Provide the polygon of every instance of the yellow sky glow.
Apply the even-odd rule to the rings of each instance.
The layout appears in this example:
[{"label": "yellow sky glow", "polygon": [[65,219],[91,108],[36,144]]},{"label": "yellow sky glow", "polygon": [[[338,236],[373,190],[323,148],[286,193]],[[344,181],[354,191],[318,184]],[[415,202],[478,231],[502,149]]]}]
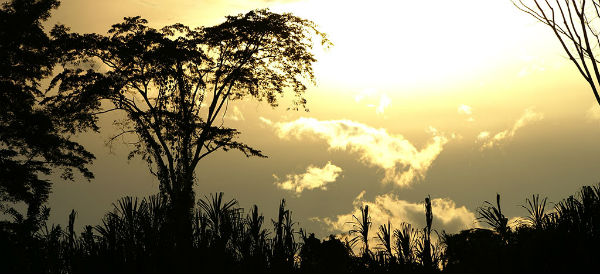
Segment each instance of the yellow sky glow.
[{"label": "yellow sky glow", "polygon": [[[547,32],[537,31],[541,26],[533,26],[532,20],[513,7],[509,1],[491,1],[461,0],[452,1],[306,1],[275,5],[274,10],[289,11],[317,22],[330,36],[335,45],[332,49],[320,54],[317,69],[326,80],[350,86],[370,87],[375,85],[380,89],[429,85],[443,85],[448,82],[464,80],[478,74],[498,70],[511,65],[510,61],[538,62],[530,51],[534,49],[554,49],[555,42]],[[517,72],[523,74],[528,72]]]},{"label": "yellow sky glow", "polygon": [[[557,200],[575,191],[575,185],[591,184],[597,177],[598,110],[591,92],[548,28],[513,6],[510,0],[399,0],[395,1],[323,0],[292,1],[288,0],[168,0],[64,0],[48,24],[62,23],[81,33],[103,33],[125,16],[143,16],[156,28],[179,22],[191,26],[210,26],[222,22],[225,16],[267,7],[276,12],[288,12],[315,21],[335,45],[327,50],[316,47],[317,62],[314,66],[318,86],[310,86],[306,94],[310,112],[286,112],[289,93],[277,109],[250,99],[231,103],[224,123],[243,132],[241,140],[264,151],[270,159],[244,159],[235,153],[216,153],[198,167],[198,195],[222,190],[244,202],[266,205],[265,216],[272,216],[280,198],[286,197],[302,222],[327,217],[331,228],[344,223],[363,204],[379,205],[381,212],[395,211],[398,222],[422,210],[421,202],[425,194],[431,194],[439,206],[439,215],[453,218],[435,223],[471,226],[475,207],[498,192],[506,196],[508,216],[523,210],[515,206],[525,193],[546,191]],[[60,214],[72,208],[85,209],[91,196],[97,205],[108,205],[122,195],[144,195],[156,192],[157,184],[148,173],[144,163],[125,164],[125,157],[107,157],[102,138],[89,135],[86,139],[98,155],[96,185],[78,188],[91,194],[73,202],[72,187],[58,185],[52,198]],[[128,184],[120,184],[118,175],[135,174]],[[289,132],[299,134],[290,139],[279,129],[287,125]],[[213,173],[226,167],[236,167],[231,173]],[[106,212],[103,208],[90,210],[97,217]]]}]

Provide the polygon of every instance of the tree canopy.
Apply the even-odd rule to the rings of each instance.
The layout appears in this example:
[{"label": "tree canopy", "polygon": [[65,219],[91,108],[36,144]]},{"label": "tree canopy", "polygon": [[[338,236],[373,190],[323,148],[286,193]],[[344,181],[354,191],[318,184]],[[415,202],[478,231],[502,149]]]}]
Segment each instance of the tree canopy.
[{"label": "tree canopy", "polygon": [[194,181],[194,170],[200,160],[216,150],[239,150],[247,156],[265,157],[264,153],[237,140],[239,132],[216,122],[227,110],[230,100],[253,99],[267,102],[272,106],[278,106],[278,97],[288,91],[294,94],[293,108],[305,108],[306,82],[314,81],[312,65],[316,60],[312,52],[314,35],[319,37],[323,45],[329,45],[326,35],[317,30],[315,23],[287,13],[280,14],[264,10],[254,10],[247,13],[227,17],[225,21],[217,26],[192,28],[179,23],[156,29],[149,26],[147,21],[139,17],[126,17],[123,22],[113,25],[107,35],[70,33],[65,26],[56,26],[52,32],[64,54],[61,60],[64,70],[53,79],[51,88],[57,88],[57,94],[48,101],[49,105],[82,125],[96,127],[97,115],[118,110],[128,118],[117,122],[121,130],[112,139],[133,134],[135,141],[130,157],[138,155],[148,162],[151,172],[160,180],[160,191],[181,216],[189,217],[194,199],[192,188]]},{"label": "tree canopy", "polygon": [[[60,5],[57,0],[28,1],[22,0],[14,0],[3,4],[0,10],[0,24],[7,27],[0,28],[0,95],[0,211],[10,214],[18,223],[26,225],[27,231],[34,232],[39,222],[47,218],[49,211],[41,206],[47,201],[52,183],[45,177],[54,172],[60,172],[63,178],[73,180],[74,170],[78,171],[86,178],[90,179],[94,176],[87,167],[95,157],[72,139],[72,135],[83,128],[64,125],[69,124],[59,115],[40,103],[44,98],[44,93],[41,89],[40,80],[50,76],[58,56],[53,42],[43,30],[41,23],[49,17],[50,11]],[[18,202],[24,202],[28,206],[26,218],[11,205]]]}]

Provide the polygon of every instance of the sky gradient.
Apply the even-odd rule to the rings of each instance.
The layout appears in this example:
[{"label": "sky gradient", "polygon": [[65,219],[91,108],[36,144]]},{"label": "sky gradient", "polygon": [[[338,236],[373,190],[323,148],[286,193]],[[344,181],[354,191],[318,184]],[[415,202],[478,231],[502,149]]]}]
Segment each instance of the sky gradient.
[{"label": "sky gradient", "polygon": [[[239,152],[217,152],[201,161],[197,169],[196,199],[222,190],[227,198],[236,198],[246,210],[256,203],[268,219],[275,218],[279,199],[285,198],[298,224],[319,237],[348,231],[352,217],[365,204],[370,204],[374,228],[390,219],[393,227],[403,221],[421,227],[425,221],[422,202],[427,194],[433,198],[434,229],[453,232],[477,225],[475,211],[485,200],[494,201],[496,192],[501,194],[503,211],[508,218],[527,214],[520,206],[535,192],[555,203],[577,191],[580,186],[595,184],[600,178],[599,167],[600,111],[589,88],[565,55],[549,29],[515,8],[510,0],[408,1],[285,1],[110,0],[106,1],[64,0],[46,25],[61,23],[80,33],[95,32],[105,34],[109,27],[126,16],[143,16],[154,28],[179,22],[191,26],[210,26],[222,22],[225,16],[267,7],[276,12],[289,12],[317,23],[335,45],[329,49],[316,49],[318,62],[314,65],[318,85],[309,87],[307,94],[309,112],[286,110],[292,97],[283,98],[279,107],[273,109],[265,102],[247,101],[232,102],[222,123],[242,131],[241,140],[265,153],[269,158],[246,158]],[[80,179],[75,182],[56,180],[50,197],[51,223],[65,224],[71,208],[79,212],[77,225],[98,224],[113,202],[123,196],[145,196],[158,192],[158,181],[150,175],[145,163],[138,159],[127,161],[128,148],[122,144],[106,147],[115,116],[106,116],[101,120],[102,132],[81,134],[78,139],[97,157],[92,169],[97,178],[90,182]]]}]

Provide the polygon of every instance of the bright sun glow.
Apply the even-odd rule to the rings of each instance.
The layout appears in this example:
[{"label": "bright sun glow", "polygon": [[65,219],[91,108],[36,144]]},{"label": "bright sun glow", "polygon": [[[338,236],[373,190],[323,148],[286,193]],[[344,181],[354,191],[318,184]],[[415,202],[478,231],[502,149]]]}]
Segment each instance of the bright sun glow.
[{"label": "bright sun glow", "polygon": [[[518,53],[522,45],[516,45],[512,42],[528,34],[519,28],[529,19],[513,7],[502,1],[459,0],[461,1],[430,1],[426,4],[419,1],[319,1],[298,2],[274,7],[275,10],[291,11],[296,14],[316,21],[329,36],[336,46],[320,56],[317,71],[331,81],[354,87],[364,87],[376,85],[381,88],[430,84],[458,79],[502,66],[507,55]],[[531,37],[530,41],[534,44],[540,43],[539,37]]]}]

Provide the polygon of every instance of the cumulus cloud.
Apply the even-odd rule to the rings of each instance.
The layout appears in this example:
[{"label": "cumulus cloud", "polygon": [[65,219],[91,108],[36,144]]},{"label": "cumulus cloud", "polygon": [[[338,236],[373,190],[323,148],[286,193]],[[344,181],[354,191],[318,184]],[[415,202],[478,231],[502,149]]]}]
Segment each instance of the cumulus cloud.
[{"label": "cumulus cloud", "polygon": [[496,147],[505,142],[512,139],[515,135],[518,130],[523,127],[533,122],[539,121],[543,119],[544,117],[542,113],[535,112],[532,108],[527,108],[524,113],[514,124],[511,128],[500,132],[492,136],[488,131],[484,131],[479,134],[477,140],[478,142],[482,143],[481,150]]},{"label": "cumulus cloud", "polygon": [[301,174],[287,174],[284,181],[280,181],[279,177],[273,175],[276,181],[275,185],[282,189],[291,191],[296,193],[296,195],[300,195],[305,190],[319,189],[323,190],[327,189],[326,185],[329,183],[334,182],[342,172],[341,168],[329,162],[322,168],[320,168],[312,165],[308,166],[305,173]]},{"label": "cumulus cloud", "polygon": [[[347,232],[352,228],[353,215],[360,218],[361,217],[360,208],[368,205],[372,224],[372,234],[376,234],[377,229],[380,225],[387,224],[389,219],[391,225],[397,229],[402,222],[410,223],[415,228],[422,228],[426,226],[425,217],[425,208],[423,202],[411,202],[399,199],[395,194],[384,194],[375,197],[373,201],[366,201],[364,198],[365,191],[362,191],[353,202],[353,210],[349,213],[339,215],[334,218],[314,218],[313,220],[319,221],[324,223],[332,230]],[[434,218],[433,223],[433,228],[446,230],[448,232],[458,232],[458,231],[479,226],[476,220],[476,215],[464,206],[457,206],[455,202],[447,198],[434,198],[432,201],[432,210]]]},{"label": "cumulus cloud", "polygon": [[470,122],[474,122],[475,120],[471,115],[473,114],[472,109],[472,107],[464,104],[462,104],[458,107],[457,111],[459,114],[469,116],[466,120],[466,121]]},{"label": "cumulus cloud", "polygon": [[485,140],[489,138],[490,136],[490,132],[486,131],[483,131],[479,133],[477,137],[478,140]]},{"label": "cumulus cloud", "polygon": [[380,101],[379,104],[376,109],[376,113],[379,114],[383,114],[386,108],[388,108],[391,103],[391,99],[385,94],[384,94],[380,97]]},{"label": "cumulus cloud", "polygon": [[311,136],[323,139],[328,143],[330,150],[344,150],[356,153],[360,156],[360,161],[370,166],[382,168],[385,173],[382,183],[394,183],[399,186],[408,186],[417,180],[422,180],[433,162],[443,150],[444,145],[448,142],[448,138],[431,127],[429,131],[433,136],[432,140],[423,148],[419,150],[401,135],[390,134],[384,129],[376,129],[360,123],[349,120],[336,120],[322,121],[311,118],[300,118],[294,121],[273,123],[272,126],[276,128],[277,133],[280,138],[294,137],[300,139],[305,136]]},{"label": "cumulus cloud", "polygon": [[470,115],[472,114],[472,107],[471,107],[467,105],[461,104],[458,108],[458,112],[459,114]]},{"label": "cumulus cloud", "polygon": [[[365,89],[355,95],[354,100],[358,103],[366,99],[370,99],[370,104],[365,105],[370,108],[375,108],[375,112],[379,115],[383,115],[386,109],[390,106],[392,101],[387,95],[388,94],[378,92],[376,89],[371,88]],[[379,97],[379,101],[376,105],[375,100],[378,95]]]},{"label": "cumulus cloud", "polygon": [[508,220],[507,224],[510,228],[514,230],[518,228],[519,226],[523,224],[524,220],[524,218],[517,216],[516,216],[509,219]]}]

